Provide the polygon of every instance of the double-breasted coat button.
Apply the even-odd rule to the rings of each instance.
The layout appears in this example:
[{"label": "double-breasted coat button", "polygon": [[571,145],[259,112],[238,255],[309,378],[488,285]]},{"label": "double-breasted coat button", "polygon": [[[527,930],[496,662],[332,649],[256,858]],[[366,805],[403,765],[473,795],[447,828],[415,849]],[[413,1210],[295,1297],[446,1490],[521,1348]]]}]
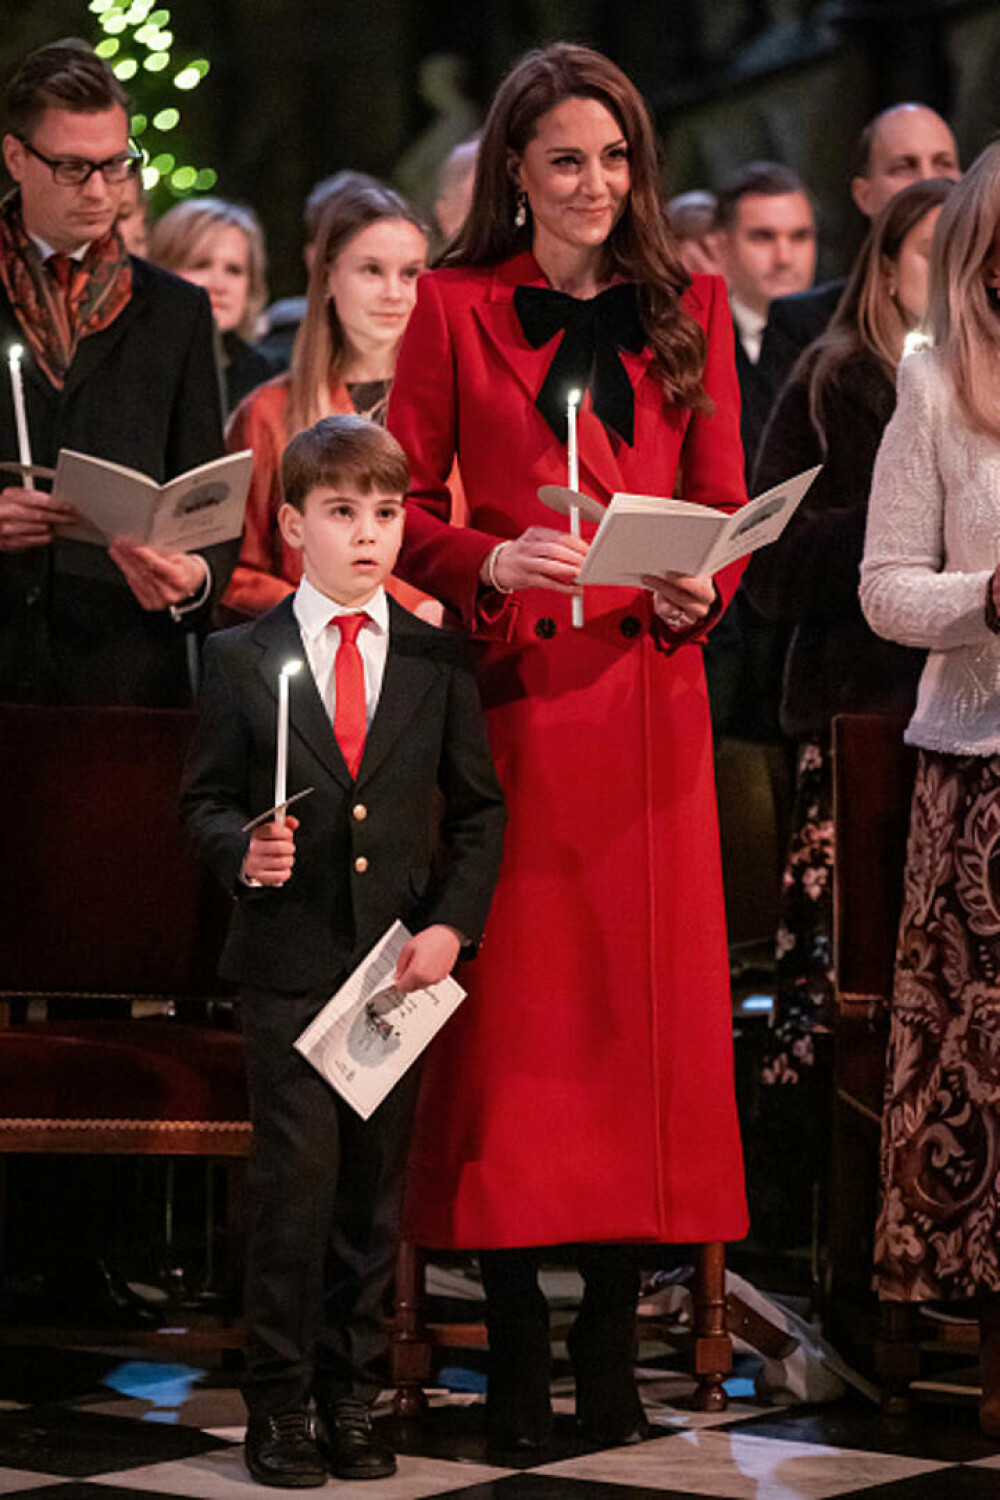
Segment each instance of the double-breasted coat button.
[{"label": "double-breasted coat button", "polygon": [[624,615],[620,622],[620,630],[623,636],[627,638],[634,638],[639,635],[642,628],[642,624],[640,619],[633,615]]},{"label": "double-breasted coat button", "polygon": [[352,809],[352,816],[354,820],[360,822],[365,820],[368,815],[367,807],[361,803],[356,803]]},{"label": "double-breasted coat button", "polygon": [[554,620],[550,617],[540,617],[535,624],[535,632],[538,637],[542,639],[550,639],[556,634],[556,625]]},{"label": "double-breasted coat button", "polygon": [[368,859],[364,856],[358,856],[354,861],[354,869],[359,875],[367,872],[369,865]]}]

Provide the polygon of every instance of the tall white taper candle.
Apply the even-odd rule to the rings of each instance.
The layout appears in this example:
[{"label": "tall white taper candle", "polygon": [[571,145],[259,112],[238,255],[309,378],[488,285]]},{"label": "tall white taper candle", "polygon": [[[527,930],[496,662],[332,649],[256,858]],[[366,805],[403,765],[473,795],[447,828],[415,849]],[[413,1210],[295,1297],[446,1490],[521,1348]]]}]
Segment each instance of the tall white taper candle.
[{"label": "tall white taper candle", "polygon": [[25,486],[30,484],[30,475],[27,471],[32,467],[32,456],[24,397],[21,363],[24,351],[22,344],[16,343],[10,346],[8,356],[10,378],[18,441],[19,463],[26,472],[22,475]]},{"label": "tall white taper candle", "polygon": [[284,826],[286,815],[283,805],[287,796],[287,781],[289,714],[289,679],[299,671],[302,665],[301,660],[291,660],[284,665],[279,673],[274,802],[278,810],[275,816],[275,823]]},{"label": "tall white taper candle", "polygon": [[[577,413],[582,394],[577,388],[569,392],[567,406],[568,440],[568,488],[574,492],[579,492],[579,477]],[[573,596],[571,607],[571,621],[574,628],[582,628],[584,621],[583,593],[578,593]],[[579,507],[571,505],[569,510],[570,530],[574,537],[580,537],[580,516]]]}]

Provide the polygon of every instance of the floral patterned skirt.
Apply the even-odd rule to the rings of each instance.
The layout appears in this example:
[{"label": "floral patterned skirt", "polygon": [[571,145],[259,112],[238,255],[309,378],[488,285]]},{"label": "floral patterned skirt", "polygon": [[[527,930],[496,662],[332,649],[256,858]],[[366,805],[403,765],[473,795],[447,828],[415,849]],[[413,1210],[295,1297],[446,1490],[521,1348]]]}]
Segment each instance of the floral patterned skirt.
[{"label": "floral patterned skirt", "polygon": [[883,1299],[906,1301],[966,1299],[984,1292],[1000,1293],[1000,757],[959,757],[921,750],[912,804],[903,905],[897,951],[882,1133],[881,1202],[875,1241],[876,1288]]}]

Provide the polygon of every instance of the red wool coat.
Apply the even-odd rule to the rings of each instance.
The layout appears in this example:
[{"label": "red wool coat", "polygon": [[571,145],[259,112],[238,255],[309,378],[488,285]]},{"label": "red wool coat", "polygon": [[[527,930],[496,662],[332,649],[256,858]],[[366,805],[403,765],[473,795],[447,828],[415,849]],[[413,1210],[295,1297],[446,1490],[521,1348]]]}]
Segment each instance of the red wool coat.
[{"label": "red wool coat", "polygon": [[[517,536],[527,525],[564,525],[535,496],[540,484],[567,482],[566,452],[534,405],[556,344],[533,351],[524,338],[511,300],[517,284],[546,284],[534,257],[527,253],[494,269],[444,269],[421,278],[418,300],[399,358],[387,423],[411,457],[413,481],[401,573],[460,613],[478,650],[481,689],[495,760],[510,808],[504,863],[482,952],[461,974],[470,996],[428,1053],[408,1190],[407,1233],[430,1246],[481,1247],[628,1240],[692,1241],[739,1238],[747,1226],[733,1086],[730,1004],[709,715],[698,643],[673,648],[642,590],[588,589],[584,630],[570,629],[570,597],[541,589],[507,597],[477,589],[480,564],[498,539]],[[698,276],[684,303],[708,332],[707,388],[716,414],[700,418],[669,404],[648,369],[651,353],[621,355],[635,389],[635,446],[610,437],[585,400],[579,423],[580,488],[606,504],[615,490],[671,495],[681,480],[685,497],[730,511],[745,500],[731,322],[722,281]],[[457,452],[469,510],[469,529],[449,530],[446,479]],[[725,600],[739,570],[717,580]]]}]

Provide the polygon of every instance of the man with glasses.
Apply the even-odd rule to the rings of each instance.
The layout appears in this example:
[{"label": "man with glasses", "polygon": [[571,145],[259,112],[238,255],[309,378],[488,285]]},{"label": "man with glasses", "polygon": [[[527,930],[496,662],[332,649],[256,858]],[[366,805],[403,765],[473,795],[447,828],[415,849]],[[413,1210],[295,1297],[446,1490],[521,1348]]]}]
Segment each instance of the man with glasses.
[{"label": "man with glasses", "polygon": [[0,205],[0,458],[8,467],[0,488],[0,699],[165,706],[189,702],[198,636],[207,629],[211,605],[229,579],[237,544],[207,549],[204,555],[168,553],[119,540],[107,550],[62,538],[61,527],[69,517],[41,490],[8,469],[19,457],[11,386],[4,369],[10,344],[22,344],[25,402],[34,464],[52,467],[63,446],[123,464],[161,482],[223,453],[222,419],[209,304],[204,292],[127,254],[115,226],[123,195],[142,158],[128,136],[128,98],[115,76],[84,42],[71,39],[42,48],[25,59],[7,87],[3,157],[15,187]]}]

